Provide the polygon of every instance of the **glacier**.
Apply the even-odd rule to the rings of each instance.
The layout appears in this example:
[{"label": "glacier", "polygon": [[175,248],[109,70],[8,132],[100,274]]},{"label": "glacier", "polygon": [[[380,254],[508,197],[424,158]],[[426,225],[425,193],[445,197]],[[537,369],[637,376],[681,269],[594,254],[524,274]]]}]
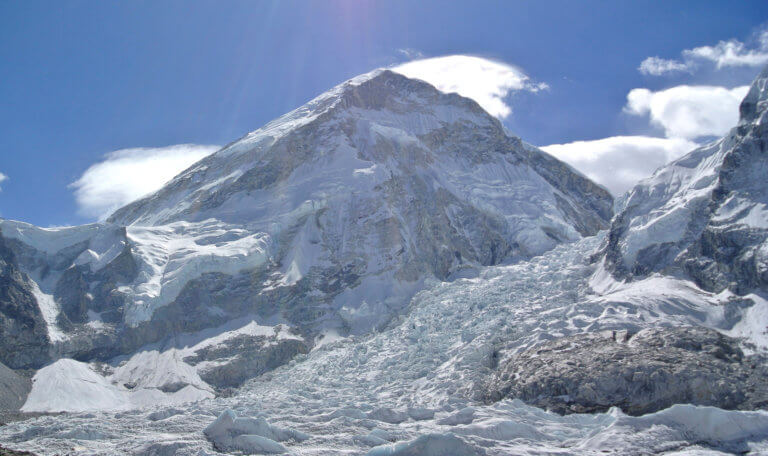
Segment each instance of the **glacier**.
[{"label": "glacier", "polygon": [[474,398],[493,369],[494,359],[567,335],[587,332],[624,330],[642,327],[697,325],[718,329],[728,327],[728,297],[699,289],[691,282],[655,276],[641,282],[607,284],[600,264],[583,261],[604,242],[605,233],[556,248],[527,262],[485,268],[475,277],[435,283],[415,295],[407,312],[381,332],[335,340],[246,383],[235,395],[204,400],[185,405],[161,405],[117,412],[92,411],[36,418],[0,427],[0,440],[18,448],[48,454],[79,448],[97,454],[210,454],[217,452],[202,431],[221,415],[234,411],[238,416],[263,419],[275,426],[307,434],[309,439],[281,442],[291,454],[430,454],[407,449],[435,440],[434,445],[455,445],[467,454],[602,454],[606,449],[624,454],[726,454],[735,450],[758,454],[768,450],[768,412],[725,411],[718,408],[682,405],[637,417],[626,415],[617,408],[594,414],[560,415],[508,399],[489,404]]}]

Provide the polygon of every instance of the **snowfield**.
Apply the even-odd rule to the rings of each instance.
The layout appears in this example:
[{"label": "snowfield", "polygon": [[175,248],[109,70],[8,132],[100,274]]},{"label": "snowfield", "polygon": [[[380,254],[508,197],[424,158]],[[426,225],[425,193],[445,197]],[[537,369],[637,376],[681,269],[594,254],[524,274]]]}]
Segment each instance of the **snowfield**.
[{"label": "snowfield", "polygon": [[[522,350],[539,342],[578,332],[688,324],[702,325],[726,331],[738,331],[752,312],[764,310],[764,300],[740,310],[738,316],[726,311],[730,296],[703,292],[689,282],[656,276],[634,283],[613,282],[598,263],[589,265],[584,260],[603,243],[604,234],[557,248],[528,262],[485,268],[470,277],[447,282],[433,282],[413,298],[406,313],[380,332],[365,336],[352,336],[327,343],[281,367],[249,382],[233,396],[205,399],[182,407],[167,405],[115,412],[72,413],[37,418],[0,427],[0,440],[13,447],[41,453],[181,455],[220,454],[219,450],[261,454],[286,451],[296,455],[414,455],[603,454],[607,451],[625,455],[654,453],[696,455],[741,453],[762,454],[768,450],[768,413],[732,411],[683,404],[635,418],[615,409],[600,414],[558,415],[509,399],[489,405],[472,399],[490,372],[494,357]],[[61,361],[107,393],[110,387],[74,361]],[[764,344],[762,333],[743,330],[744,343],[759,351]],[[50,394],[59,396],[68,385],[53,375],[47,381],[51,382]],[[207,436],[204,430],[217,420],[233,421]],[[259,331],[255,324],[242,331]],[[100,400],[119,400],[109,395]],[[121,375],[130,378],[126,367]]]}]

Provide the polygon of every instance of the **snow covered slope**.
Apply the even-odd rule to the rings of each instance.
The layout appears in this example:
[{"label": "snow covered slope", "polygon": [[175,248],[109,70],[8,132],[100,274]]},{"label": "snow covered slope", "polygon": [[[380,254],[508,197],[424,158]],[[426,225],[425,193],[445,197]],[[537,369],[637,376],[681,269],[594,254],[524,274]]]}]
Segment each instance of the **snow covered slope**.
[{"label": "snow covered slope", "polygon": [[718,291],[728,288],[740,294],[755,290],[768,291],[768,187],[766,180],[768,169],[768,67],[757,77],[741,105],[741,118],[738,125],[724,138],[695,150],[656,172],[652,177],[639,183],[627,196],[622,209],[613,221],[606,256],[606,267],[620,277],[642,277],[651,272],[662,271],[675,274],[686,274],[707,290]]},{"label": "snow covered slope", "polygon": [[[254,291],[281,289],[294,298],[298,289],[314,290],[304,301],[300,315],[285,316],[300,327],[317,323],[344,332],[363,332],[387,320],[429,276],[444,279],[459,269],[539,254],[562,242],[571,242],[605,227],[611,212],[611,198],[608,193],[562,163],[506,134],[499,121],[483,111],[475,102],[454,94],[443,94],[430,85],[383,69],[352,79],[226,147],[183,172],[158,192],[117,211],[108,221],[129,227],[187,223],[219,223],[230,232],[237,227],[258,237],[265,260],[260,270],[265,279]],[[157,306],[168,304],[176,295],[175,289],[163,284],[167,298],[160,297],[142,314],[148,319]]]}]

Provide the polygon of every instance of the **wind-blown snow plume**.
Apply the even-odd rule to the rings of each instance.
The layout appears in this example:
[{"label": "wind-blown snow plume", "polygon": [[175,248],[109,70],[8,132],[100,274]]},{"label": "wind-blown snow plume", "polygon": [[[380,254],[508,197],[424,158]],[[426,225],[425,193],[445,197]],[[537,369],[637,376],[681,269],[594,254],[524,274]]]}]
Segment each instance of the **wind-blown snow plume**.
[{"label": "wind-blown snow plume", "polygon": [[217,150],[220,146],[210,145],[182,144],[158,148],[132,148],[119,150],[106,154],[104,160],[89,167],[77,181],[73,182],[70,186],[74,191],[80,214],[103,220],[114,210],[158,189],[176,175],[194,163]]},{"label": "wind-blown snow plume", "polygon": [[475,100],[489,113],[502,119],[510,115],[512,110],[506,98],[516,91],[528,91],[535,92],[549,88],[546,83],[533,83],[528,76],[519,69],[510,65],[481,57],[462,55],[452,55],[408,62],[392,69],[410,78],[420,79],[430,83],[440,90],[447,93],[454,92]]}]

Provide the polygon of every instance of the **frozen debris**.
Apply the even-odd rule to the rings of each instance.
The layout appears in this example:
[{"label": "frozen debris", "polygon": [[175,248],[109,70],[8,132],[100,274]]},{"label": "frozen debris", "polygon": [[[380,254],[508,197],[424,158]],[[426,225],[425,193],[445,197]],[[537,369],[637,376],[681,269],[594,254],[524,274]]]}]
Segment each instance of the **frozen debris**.
[{"label": "frozen debris", "polygon": [[376,447],[367,452],[367,456],[475,456],[486,455],[485,451],[469,444],[455,435],[450,433],[442,434],[435,433],[421,436],[410,442],[396,444]]},{"label": "frozen debris", "polygon": [[466,407],[450,415],[438,420],[438,424],[443,425],[450,425],[450,426],[462,424],[467,424],[471,423],[474,419],[475,409],[474,407]]},{"label": "frozen debris", "polygon": [[602,432],[587,439],[580,444],[579,448],[585,452],[619,453],[626,454],[624,450],[629,445],[647,445],[645,454],[663,453],[662,442],[658,440],[661,435],[668,442],[694,442],[719,455],[721,451],[730,454],[766,454],[765,436],[768,435],[768,413],[763,411],[749,412],[727,411],[713,407],[702,407],[685,404],[678,404],[664,410],[639,417],[631,417],[620,413],[616,414],[616,421]]},{"label": "frozen debris", "polygon": [[367,413],[367,418],[383,422],[392,424],[396,424],[401,423],[409,419],[409,415],[405,412],[385,407],[379,407]]},{"label": "frozen debris", "polygon": [[383,439],[370,433],[366,435],[360,435],[353,437],[354,441],[364,446],[373,447],[389,444],[388,440]]},{"label": "frozen debris", "polygon": [[234,437],[232,441],[232,447],[247,454],[281,454],[287,452],[287,449],[281,444],[271,439],[258,435],[245,434]]},{"label": "frozen debris", "polygon": [[340,417],[344,417],[362,420],[367,418],[367,415],[361,410],[352,406],[348,406],[335,410],[327,415],[323,415],[317,418],[323,421],[329,421]]},{"label": "frozen debris", "polygon": [[147,417],[150,421],[158,421],[170,418],[170,417],[183,414],[185,413],[185,411],[177,408],[167,408],[150,413]]},{"label": "frozen debris", "polygon": [[268,453],[282,453],[288,451],[279,442],[289,441],[302,442],[310,438],[310,436],[302,432],[290,429],[284,429],[271,425],[263,418],[237,418],[234,412],[228,409],[223,412],[214,422],[204,429],[204,434],[214,445],[218,449],[222,451],[231,451],[236,450],[245,452],[249,454]]},{"label": "frozen debris", "polygon": [[208,454],[202,451],[194,451],[189,442],[177,441],[172,441],[170,442],[149,442],[135,449],[134,454],[138,456],[173,456],[186,455],[205,456]]},{"label": "frozen debris", "polygon": [[464,426],[460,426],[453,428],[453,432],[462,435],[470,435],[498,441],[508,441],[520,438],[535,441],[546,440],[546,436],[530,424],[521,421],[498,418],[492,418]]},{"label": "frozen debris", "polygon": [[430,420],[434,418],[435,410],[422,407],[412,407],[408,408],[407,412],[410,418],[416,421]]},{"label": "frozen debris", "polygon": [[374,436],[381,439],[385,441],[394,441],[398,439],[390,432],[380,428],[375,428],[370,431],[369,435]]}]

